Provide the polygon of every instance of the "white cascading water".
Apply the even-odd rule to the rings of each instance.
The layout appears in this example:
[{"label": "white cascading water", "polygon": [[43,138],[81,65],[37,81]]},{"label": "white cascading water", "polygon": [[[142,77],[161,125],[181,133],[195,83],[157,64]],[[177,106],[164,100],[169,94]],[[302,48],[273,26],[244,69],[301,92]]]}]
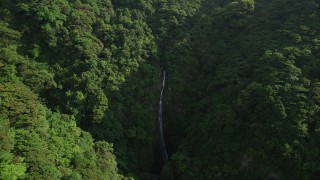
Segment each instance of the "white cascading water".
[{"label": "white cascading water", "polygon": [[163,128],[162,116],[163,110],[163,96],[166,80],[166,71],[163,67],[162,70],[162,84],[159,103],[158,121],[159,132],[160,148],[163,160],[166,161],[168,161],[168,155],[166,149],[164,137]]}]

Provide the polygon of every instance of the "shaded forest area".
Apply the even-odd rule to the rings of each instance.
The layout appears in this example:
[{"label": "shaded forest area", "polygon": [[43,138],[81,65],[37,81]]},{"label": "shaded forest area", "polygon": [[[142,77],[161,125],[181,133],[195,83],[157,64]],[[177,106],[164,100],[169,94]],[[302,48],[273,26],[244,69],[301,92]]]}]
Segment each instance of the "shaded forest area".
[{"label": "shaded forest area", "polygon": [[[0,179],[8,180],[23,179],[98,179],[147,179],[153,178],[172,179],[320,179],[320,1],[316,0],[124,0],[24,0],[0,0]],[[164,95],[164,129],[169,161],[163,162],[160,157],[157,129],[157,112],[161,81],[161,65],[166,68],[168,78]]]}]

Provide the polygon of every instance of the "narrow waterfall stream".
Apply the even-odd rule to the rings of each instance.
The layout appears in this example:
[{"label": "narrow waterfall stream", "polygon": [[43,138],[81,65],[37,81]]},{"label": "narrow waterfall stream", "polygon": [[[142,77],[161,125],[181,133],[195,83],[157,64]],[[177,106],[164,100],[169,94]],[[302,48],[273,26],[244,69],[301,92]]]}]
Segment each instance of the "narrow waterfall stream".
[{"label": "narrow waterfall stream", "polygon": [[162,83],[160,97],[159,104],[158,121],[158,129],[160,145],[160,149],[162,156],[163,161],[168,161],[168,154],[166,148],[164,137],[163,128],[163,98],[164,90],[166,82],[166,72],[165,68],[162,68]]}]

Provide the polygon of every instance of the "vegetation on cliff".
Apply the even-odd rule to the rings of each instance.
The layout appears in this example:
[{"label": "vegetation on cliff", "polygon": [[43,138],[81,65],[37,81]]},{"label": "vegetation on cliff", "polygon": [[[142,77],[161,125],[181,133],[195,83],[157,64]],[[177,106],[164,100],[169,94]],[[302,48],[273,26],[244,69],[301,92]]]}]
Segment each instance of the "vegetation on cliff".
[{"label": "vegetation on cliff", "polygon": [[[116,1],[110,0],[29,0],[23,1],[11,0],[0,0],[0,179],[127,179],[131,178],[144,179],[146,172],[159,173],[163,164],[162,177],[180,179],[263,179],[270,178],[293,179],[318,179],[320,172],[320,125],[319,121],[320,109],[320,9],[318,0],[127,0]],[[161,86],[160,67],[165,65],[168,77],[164,97],[164,131],[170,162],[165,164],[159,159],[157,135],[157,105]]]}]

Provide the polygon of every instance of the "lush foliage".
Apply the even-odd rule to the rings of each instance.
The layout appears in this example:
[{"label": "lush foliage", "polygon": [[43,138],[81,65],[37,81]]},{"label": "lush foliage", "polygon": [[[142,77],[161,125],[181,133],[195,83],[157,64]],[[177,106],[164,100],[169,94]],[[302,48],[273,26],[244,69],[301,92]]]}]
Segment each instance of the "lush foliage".
[{"label": "lush foliage", "polygon": [[[162,165],[162,176],[166,179],[278,179],[320,179],[320,128],[319,124],[320,106],[320,26],[319,1],[315,0],[125,0],[118,1],[106,0],[29,0],[23,1],[11,0],[0,0],[0,179],[126,179],[121,174],[141,179],[153,176],[146,172],[159,172]],[[169,74],[165,95],[164,126],[170,161],[164,165],[159,159],[156,120],[160,87],[160,66],[164,66]]]},{"label": "lush foliage", "polygon": [[289,179],[319,179],[319,119],[318,86],[320,58],[318,53],[319,23],[319,3],[312,0],[304,1],[288,1],[238,0],[236,1],[207,3],[181,30],[184,34],[178,38],[172,48],[166,52],[166,61],[171,77],[168,113],[168,125],[175,149],[172,159],[176,164],[178,176],[182,179],[250,179],[280,178]]}]

